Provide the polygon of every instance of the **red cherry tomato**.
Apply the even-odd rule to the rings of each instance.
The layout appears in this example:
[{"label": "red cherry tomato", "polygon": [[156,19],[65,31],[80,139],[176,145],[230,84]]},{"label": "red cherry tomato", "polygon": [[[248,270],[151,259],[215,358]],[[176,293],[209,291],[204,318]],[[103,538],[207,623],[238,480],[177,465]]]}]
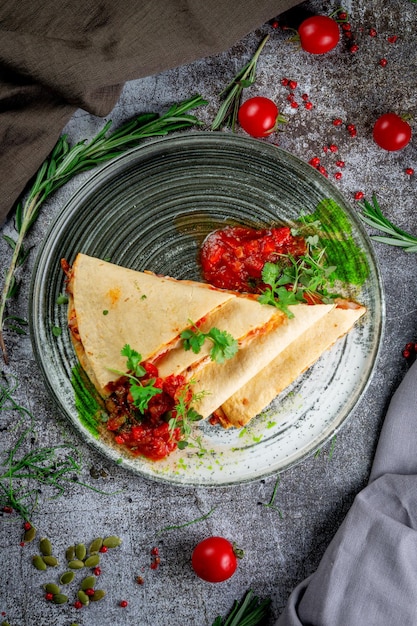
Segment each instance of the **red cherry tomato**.
[{"label": "red cherry tomato", "polygon": [[326,53],[335,48],[339,41],[340,37],[340,31],[337,23],[332,18],[322,15],[318,15],[305,19],[298,28],[298,33],[301,45],[304,50],[312,54],[321,54]]},{"label": "red cherry tomato", "polygon": [[214,536],[201,541],[195,548],[192,554],[192,566],[196,574],[205,581],[215,583],[224,581],[228,579],[233,575],[237,568],[237,558],[234,547],[227,539],[218,536]]},{"label": "red cherry tomato", "polygon": [[273,133],[276,129],[276,125],[279,113],[278,109],[275,103],[268,98],[258,96],[246,100],[240,107],[238,113],[238,121],[241,127],[250,135],[254,137],[264,137]]},{"label": "red cherry tomato", "polygon": [[410,125],[403,119],[395,113],[386,113],[379,117],[376,122],[373,129],[373,137],[375,142],[382,148],[388,151],[396,151],[405,147],[410,141],[412,133]]}]

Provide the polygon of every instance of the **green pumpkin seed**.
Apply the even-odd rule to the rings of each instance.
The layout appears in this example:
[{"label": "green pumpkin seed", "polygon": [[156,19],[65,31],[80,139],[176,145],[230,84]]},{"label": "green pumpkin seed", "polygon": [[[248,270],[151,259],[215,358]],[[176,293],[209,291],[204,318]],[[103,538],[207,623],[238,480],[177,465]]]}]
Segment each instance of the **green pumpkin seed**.
[{"label": "green pumpkin seed", "polygon": [[80,601],[84,606],[88,606],[89,604],[89,598],[86,593],[82,590],[81,589],[77,591],[77,596]]},{"label": "green pumpkin seed", "polygon": [[98,553],[103,544],[103,539],[100,537],[96,538],[91,542],[91,543],[89,547],[89,553],[92,554]]},{"label": "green pumpkin seed", "polygon": [[71,583],[74,578],[74,572],[72,571],[67,571],[63,573],[60,578],[60,583],[64,585]]},{"label": "green pumpkin seed", "polygon": [[67,602],[68,601],[68,597],[64,594],[60,593],[53,595],[52,602],[55,604],[63,604]]},{"label": "green pumpkin seed", "polygon": [[33,541],[36,536],[37,531],[36,530],[32,525],[28,530],[25,531],[24,536],[24,542],[28,543],[32,541]]},{"label": "green pumpkin seed", "polygon": [[41,571],[43,571],[47,569],[47,566],[40,555],[36,555],[32,557],[32,562],[35,568]]},{"label": "green pumpkin seed", "polygon": [[9,622],[5,621],[2,621],[1,626],[10,626]]},{"label": "green pumpkin seed", "polygon": [[80,560],[76,559],[69,561],[68,566],[71,569],[82,569],[84,566],[84,562]]},{"label": "green pumpkin seed", "polygon": [[52,567],[56,567],[59,563],[57,558],[52,556],[42,556],[43,561],[45,562],[47,566]]},{"label": "green pumpkin seed", "polygon": [[86,555],[86,548],[84,544],[77,544],[75,547],[75,557],[79,560],[84,560],[84,559]]},{"label": "green pumpkin seed", "polygon": [[49,583],[44,585],[44,588],[47,593],[51,593],[55,595],[60,593],[60,591],[61,591],[59,586],[53,583]]},{"label": "green pumpkin seed", "polygon": [[107,593],[103,590],[95,590],[94,595],[90,597],[90,600],[93,601],[98,601],[104,598],[106,594]]},{"label": "green pumpkin seed", "polygon": [[86,577],[82,580],[80,585],[80,589],[84,591],[87,589],[94,588],[94,587],[96,583],[96,577],[91,575]]},{"label": "green pumpkin seed", "polygon": [[103,545],[107,547],[108,548],[115,548],[121,545],[122,541],[120,537],[114,536],[109,536],[103,540]]},{"label": "green pumpkin seed", "polygon": [[52,545],[49,539],[47,538],[42,538],[40,541],[40,552],[45,556],[52,556]]},{"label": "green pumpkin seed", "polygon": [[72,561],[75,557],[75,547],[73,546],[69,546],[66,550],[65,554],[67,561]]},{"label": "green pumpkin seed", "polygon": [[90,556],[84,561],[84,565],[87,567],[95,567],[99,564],[100,560],[100,555],[98,554],[94,554]]}]

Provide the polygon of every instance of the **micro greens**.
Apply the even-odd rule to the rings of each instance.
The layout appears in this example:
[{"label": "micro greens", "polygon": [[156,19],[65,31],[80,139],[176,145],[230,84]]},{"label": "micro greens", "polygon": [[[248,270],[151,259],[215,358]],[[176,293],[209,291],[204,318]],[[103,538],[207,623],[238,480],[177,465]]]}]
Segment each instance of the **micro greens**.
[{"label": "micro greens", "polygon": [[266,617],[268,613],[271,601],[270,597],[260,601],[258,597],[253,595],[253,591],[249,590],[245,595],[241,602],[235,601],[230,614],[224,619],[219,615],[215,620],[212,626],[256,626],[261,623]]},{"label": "micro greens", "polygon": [[163,136],[169,133],[202,124],[196,117],[187,113],[191,110],[207,103],[199,94],[178,104],[173,104],[166,113],[160,116],[155,113],[145,113],[126,123],[108,135],[112,122],[108,122],[103,128],[87,145],[85,139],[70,147],[66,135],[61,136],[49,156],[43,163],[37,173],[26,198],[17,204],[15,215],[16,240],[6,235],[5,239],[13,251],[0,300],[0,347],[3,354],[4,362],[9,362],[3,334],[9,319],[5,315],[7,301],[17,295],[18,283],[15,272],[18,267],[24,264],[30,251],[25,249],[23,245],[25,238],[38,216],[42,205],[49,196],[76,175],[114,158],[135,146],[144,138],[156,136]]},{"label": "micro greens", "polygon": [[194,408],[190,406],[190,401],[198,401],[199,398],[205,395],[205,393],[193,394],[191,390],[191,382],[184,386],[184,387],[178,395],[177,402],[173,409],[174,415],[169,421],[169,425],[171,432],[176,428],[179,428],[184,439],[178,442],[178,448],[183,449],[188,446],[188,442],[186,440],[190,435],[192,431],[190,423],[204,419]]},{"label": "micro greens", "polygon": [[417,237],[410,234],[402,230],[385,217],[381,210],[375,194],[372,197],[372,203],[366,200],[359,204],[363,212],[358,214],[361,220],[368,225],[386,234],[388,236],[372,235],[370,239],[386,244],[403,248],[405,252],[417,252]]},{"label": "micro greens", "polygon": [[[38,503],[40,485],[50,487],[56,491],[55,498],[65,493],[65,483],[72,483],[81,485],[99,493],[106,493],[77,480],[77,475],[82,472],[81,458],[79,453],[74,445],[66,443],[48,447],[36,447],[23,454],[23,448],[29,441],[32,445],[37,436],[33,425],[34,417],[30,411],[16,401],[13,395],[18,386],[16,380],[13,387],[4,377],[4,383],[0,385],[0,413],[10,412],[18,415],[18,419],[16,429],[21,430],[16,442],[8,451],[3,452],[3,458],[0,463],[0,467],[5,471],[0,470],[0,507],[10,507],[27,522],[29,520]],[[29,425],[25,426],[26,419],[29,419]]]},{"label": "micro greens", "polygon": [[195,329],[187,329],[182,332],[180,336],[183,341],[183,348],[187,351],[191,349],[196,355],[200,352],[203,345],[207,339],[211,340],[213,345],[210,351],[210,359],[220,364],[236,355],[238,348],[238,344],[237,340],[233,338],[231,334],[226,331],[222,331],[215,327],[213,327],[206,333],[201,332],[196,325],[190,320],[191,323]]},{"label": "micro greens", "polygon": [[225,125],[230,126],[233,132],[235,129],[236,121],[242,95],[243,89],[250,86],[255,82],[256,76],[256,67],[258,59],[270,35],[266,35],[262,40],[252,58],[236,75],[233,79],[223,90],[219,95],[223,101],[213,122],[211,128],[213,130],[217,130]]},{"label": "micro greens", "polygon": [[296,258],[289,254],[280,255],[276,263],[266,262],[262,271],[262,280],[267,286],[257,300],[261,303],[275,306],[284,312],[290,319],[294,316],[288,307],[305,301],[309,297],[314,299],[317,295],[321,301],[328,301],[330,297],[327,289],[332,283],[332,275],[337,267],[325,265],[325,250],[318,246],[318,236],[306,237],[307,253]]}]

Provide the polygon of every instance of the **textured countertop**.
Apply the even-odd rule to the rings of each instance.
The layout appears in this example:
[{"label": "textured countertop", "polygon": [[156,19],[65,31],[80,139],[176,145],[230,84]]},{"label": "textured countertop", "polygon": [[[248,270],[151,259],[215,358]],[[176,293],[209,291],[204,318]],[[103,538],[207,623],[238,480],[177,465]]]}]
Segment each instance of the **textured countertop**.
[{"label": "textured countertop", "polygon": [[[0,512],[0,546],[2,562],[0,582],[0,611],[11,626],[123,625],[183,625],[210,626],[218,614],[225,615],[250,587],[258,596],[272,598],[270,624],[274,623],[294,586],[313,571],[358,491],[366,484],[386,407],[407,367],[402,354],[403,345],[416,338],[416,257],[396,248],[374,242],[386,298],[386,321],[383,342],[368,389],[333,442],[297,465],[281,473],[273,509],[261,505],[270,501],[277,479],[277,475],[232,487],[179,487],[143,479],[115,465],[86,445],[63,419],[48,394],[34,358],[29,335],[6,334],[10,363],[1,367],[8,381],[19,380],[12,397],[34,415],[34,436],[27,441],[26,447],[72,441],[82,456],[82,469],[77,479],[99,490],[118,493],[107,496],[75,483],[68,484],[63,495],[52,500],[49,489],[41,490],[32,520],[39,533],[34,541],[22,546],[22,522],[13,515]],[[354,55],[343,38],[337,49],[325,56],[310,56],[288,43],[288,32],[265,25],[222,54],[127,84],[110,118],[116,126],[141,111],[163,111],[173,103],[200,92],[210,103],[197,112],[208,129],[219,105],[218,94],[253,53],[265,32],[271,34],[258,63],[257,81],[246,93],[272,97],[288,120],[284,131],[267,139],[306,161],[318,155],[335,185],[355,207],[354,193],[360,189],[369,199],[375,191],[386,216],[407,231],[417,232],[415,205],[416,175],[406,175],[406,168],[417,168],[415,139],[402,152],[384,152],[372,142],[372,126],[378,115],[390,111],[416,116],[417,54],[415,43],[416,7],[410,0],[350,0],[345,4],[359,48]],[[73,606],[74,587],[69,585],[70,603],[55,606],[45,601],[41,584],[56,581],[64,570],[66,546],[114,534],[120,536],[123,545],[101,556],[102,573],[96,586],[106,590],[106,598],[78,611]],[[246,552],[236,574],[228,581],[214,586],[194,576],[189,559],[196,542],[211,534],[228,537]],[[21,290],[10,306],[9,313],[27,318],[30,276],[38,248],[53,218],[90,174],[83,174],[72,180],[46,202],[26,244],[33,249],[21,273]],[[79,111],[65,128],[71,143],[95,136],[105,121]],[[49,538],[61,565],[44,573],[33,568],[30,557],[39,551],[39,537]],[[16,442],[16,412],[6,411],[0,414],[1,447],[7,450]],[[281,79],[285,77],[298,81],[295,93],[300,108],[292,108]],[[328,13],[339,4],[310,1],[303,6]],[[7,267],[11,250],[2,237],[0,244],[1,267]],[[2,226],[2,234],[13,236],[13,216]],[[156,569],[151,568],[153,547],[159,549],[160,563]],[[353,138],[344,130],[347,123],[356,124],[357,136]],[[314,107],[306,110],[301,96],[306,92]],[[322,149],[332,143],[338,144],[338,155]],[[344,127],[334,127],[332,120],[341,117]],[[337,158],[345,161],[345,168],[335,166]],[[120,608],[120,600],[128,600],[128,607]],[[384,57],[387,61],[385,68],[378,62]]]}]

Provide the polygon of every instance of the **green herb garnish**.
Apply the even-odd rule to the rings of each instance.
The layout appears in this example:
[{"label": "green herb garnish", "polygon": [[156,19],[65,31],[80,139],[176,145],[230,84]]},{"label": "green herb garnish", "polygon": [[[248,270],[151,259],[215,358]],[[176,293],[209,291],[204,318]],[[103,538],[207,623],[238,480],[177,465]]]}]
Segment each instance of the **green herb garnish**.
[{"label": "green herb garnish", "polygon": [[243,89],[250,86],[255,82],[256,74],[256,65],[263,48],[270,36],[266,35],[262,40],[252,58],[236,75],[233,79],[223,90],[220,94],[220,97],[223,101],[213,122],[211,128],[213,130],[217,130],[224,125],[230,126],[234,132]]},{"label": "green herb garnish", "polygon": [[173,104],[166,113],[160,116],[155,113],[145,113],[126,123],[111,133],[107,134],[112,124],[110,120],[88,144],[83,140],[70,147],[66,135],[61,136],[51,153],[39,169],[25,200],[18,203],[15,214],[16,240],[6,235],[5,239],[13,251],[0,300],[0,346],[6,364],[8,359],[3,333],[8,318],[5,318],[6,302],[17,294],[19,284],[15,275],[16,268],[24,264],[30,251],[24,249],[23,244],[25,237],[34,223],[45,200],[53,193],[76,175],[114,158],[135,146],[144,138],[155,136],[163,136],[174,131],[202,124],[196,117],[187,112],[207,103],[199,94],[178,104]]},{"label": "green herb garnish", "polygon": [[[35,419],[32,413],[14,399],[13,395],[18,386],[16,381],[13,387],[4,377],[4,383],[0,383],[0,413],[7,412],[17,415],[16,428],[18,432],[16,443],[8,450],[2,453],[0,465],[0,507],[10,507],[27,522],[38,504],[40,486],[50,487],[55,493],[54,498],[64,494],[66,484],[70,483],[80,485],[99,493],[111,495],[78,480],[77,476],[82,473],[81,457],[76,447],[68,442],[49,447],[37,447],[34,443],[36,439],[36,432],[34,428]],[[25,447],[31,448],[29,452],[24,451]],[[25,425],[28,419],[30,424]]]},{"label": "green herb garnish", "polygon": [[256,626],[264,620],[268,614],[271,599],[269,598],[260,601],[258,597],[253,595],[253,591],[249,590],[246,594],[241,602],[235,601],[231,611],[227,618],[223,618],[219,615],[214,621],[212,626]]},{"label": "green herb garnish", "polygon": [[202,420],[204,418],[191,406],[191,401],[197,401],[201,396],[205,395],[203,391],[201,394],[193,394],[191,390],[192,381],[182,389],[178,396],[177,402],[173,410],[174,416],[168,421],[171,432],[176,428],[180,428],[180,432],[184,439],[178,442],[179,449],[183,449],[188,446],[188,442],[186,440],[191,433],[191,423]]},{"label": "green herb garnish", "polygon": [[200,352],[203,345],[207,339],[212,341],[213,345],[210,351],[210,356],[211,360],[220,363],[233,357],[238,352],[238,344],[237,340],[233,338],[231,334],[226,331],[222,331],[215,327],[211,328],[206,334],[200,331],[197,326],[193,324],[194,329],[187,329],[182,332],[180,336],[183,341],[183,346],[186,351],[191,349],[196,355]]},{"label": "green herb garnish", "polygon": [[359,214],[360,219],[368,225],[386,234],[387,235],[371,235],[371,239],[378,242],[402,248],[406,252],[417,252],[417,237],[410,234],[398,227],[385,217],[381,210],[375,195],[372,195],[372,204],[365,199],[359,206],[362,208],[362,213]]},{"label": "green herb garnish", "polygon": [[110,370],[123,376],[127,376],[130,380],[130,392],[133,398],[133,405],[143,414],[148,407],[150,399],[156,395],[162,393],[162,389],[155,386],[155,378],[143,381],[141,379],[146,373],[146,369],[141,365],[142,359],[142,355],[127,344],[121,349],[121,355],[127,357],[127,367],[129,371],[127,373],[117,370]]},{"label": "green herb garnish", "polygon": [[293,318],[293,312],[287,307],[308,301],[309,296],[313,300],[318,296],[320,301],[327,302],[331,297],[327,289],[333,284],[333,274],[336,270],[336,266],[325,266],[325,250],[318,246],[319,240],[317,236],[306,237],[307,253],[296,258],[289,254],[281,254],[278,261],[274,263],[266,262],[262,271],[262,280],[267,286],[257,300],[261,303],[275,306],[284,312],[289,318]]}]

